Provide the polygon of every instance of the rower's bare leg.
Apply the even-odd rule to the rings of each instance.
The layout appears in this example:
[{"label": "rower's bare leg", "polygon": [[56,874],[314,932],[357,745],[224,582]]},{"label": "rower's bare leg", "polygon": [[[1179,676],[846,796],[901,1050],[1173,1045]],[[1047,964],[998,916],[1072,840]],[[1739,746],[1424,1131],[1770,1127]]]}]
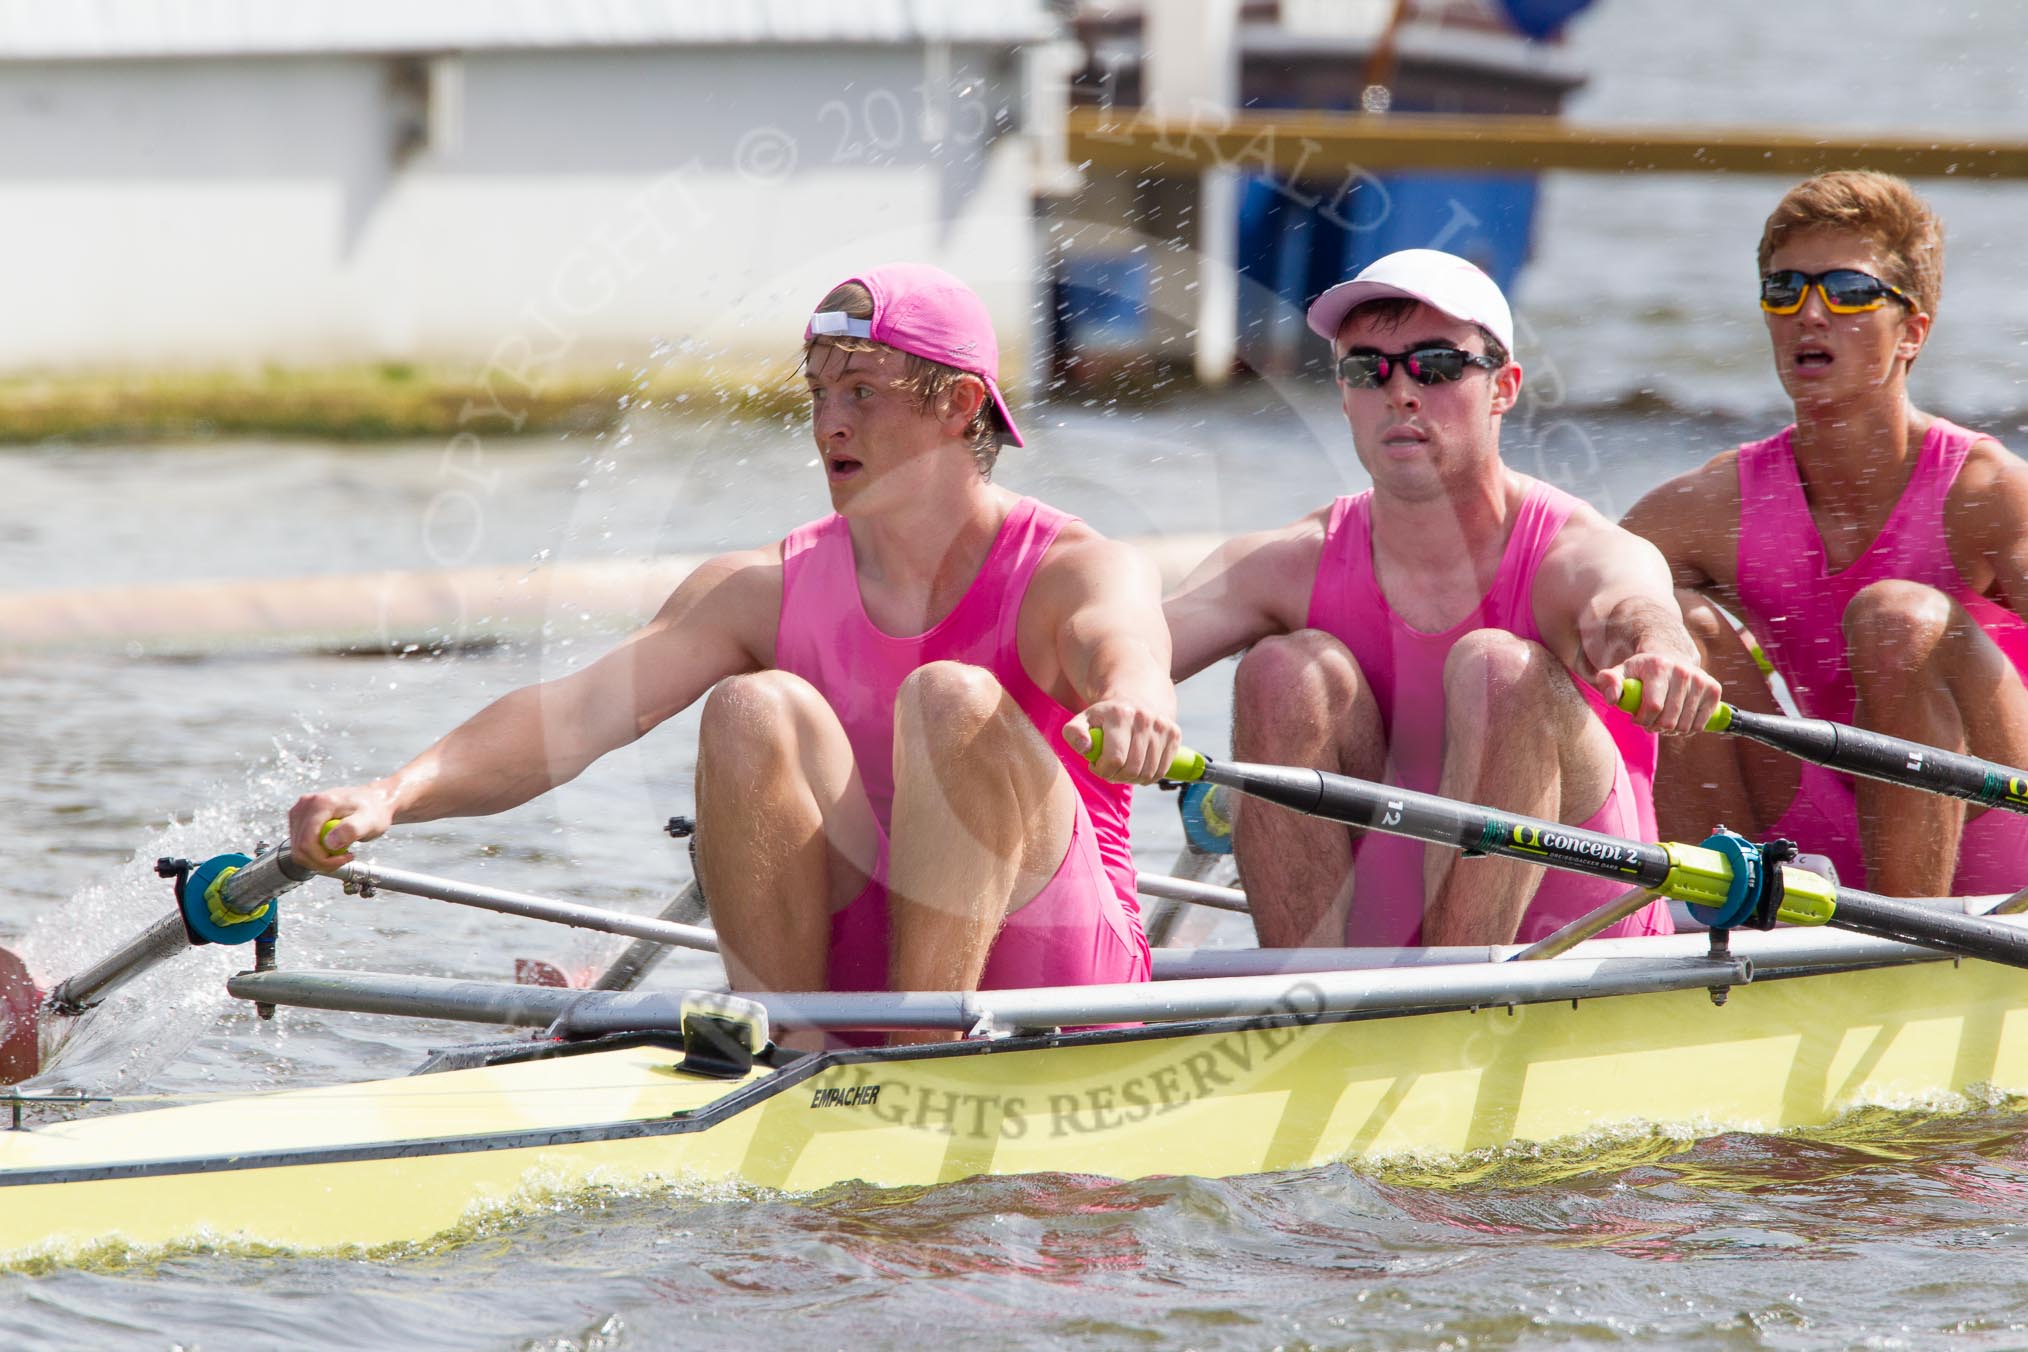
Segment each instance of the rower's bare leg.
[{"label": "rower's bare leg", "polygon": [[[1568,824],[1580,823],[1598,811],[1612,788],[1618,753],[1609,732],[1576,689],[1567,668],[1545,647],[1501,630],[1478,630],[1464,636],[1452,647],[1444,668],[1445,756],[1439,791],[1443,796]],[[1423,941],[1431,945],[1512,943],[1544,873],[1542,867],[1504,858],[1461,859],[1456,851],[1431,847],[1426,851]]]},{"label": "rower's bare leg", "polygon": [[[1233,752],[1235,760],[1311,767],[1373,781],[1385,773],[1386,745],[1377,703],[1355,659],[1339,640],[1318,630],[1304,630],[1256,642],[1242,659],[1234,679]],[[1355,832],[1342,825],[1256,801],[1237,806],[1233,851],[1261,947],[1342,946],[1352,895]]]},{"label": "rower's bare leg", "polygon": [[[1863,728],[1949,750],[1964,751],[2009,765],[2028,763],[2028,694],[2011,663],[1957,602],[1936,589],[1902,579],[1876,583],[1858,592],[1843,616],[1849,659],[1858,699],[1853,720]],[[1969,805],[1961,800],[1858,778],[1854,783],[1871,890],[1894,896],[1936,896],[1949,894]]]},{"label": "rower's bare leg", "polygon": [[[1654,805],[1661,839],[1699,841],[1721,825],[1754,838],[1763,837],[1790,808],[1800,787],[1801,771],[1798,760],[1745,738],[1698,734],[1660,738]],[[1772,714],[1781,712],[1768,683],[1738,633],[1713,602],[1693,591],[1678,590],[1677,599],[1705,670],[1722,683],[1724,699],[1736,708]]]},{"label": "rower's bare leg", "polygon": [[712,688],[701,717],[697,777],[697,868],[733,989],[813,991],[826,988],[832,914],[860,896],[876,863],[878,833],[845,732],[824,698],[804,680],[786,672],[772,671],[729,677]]},{"label": "rower's bare leg", "polygon": [[[895,702],[894,784],[888,881],[891,928],[890,985],[894,990],[972,990],[978,987],[994,939],[1008,914],[1034,898],[1057,872],[1068,851],[1075,820],[1076,789],[1059,760],[1010,694],[983,668],[947,661],[926,664],[903,681]],[[956,1033],[926,1038],[895,1034],[894,1041],[945,1040]]]}]

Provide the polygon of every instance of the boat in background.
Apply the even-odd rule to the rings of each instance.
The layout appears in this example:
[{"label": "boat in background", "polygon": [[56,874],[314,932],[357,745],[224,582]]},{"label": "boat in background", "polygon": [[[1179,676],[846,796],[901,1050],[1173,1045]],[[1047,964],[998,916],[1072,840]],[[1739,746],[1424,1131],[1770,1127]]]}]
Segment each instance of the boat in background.
[{"label": "boat in background", "polygon": [[[1233,45],[1233,104],[1245,111],[1431,113],[1484,117],[1556,115],[1586,77],[1554,41],[1564,25],[1591,0],[1281,0],[1240,5]],[[1306,342],[1302,314],[1310,299],[1388,252],[1434,246],[1470,258],[1510,291],[1532,250],[1539,180],[1531,174],[1396,170],[1288,177],[1243,169],[1237,198],[1238,362],[1250,370],[1281,375],[1322,361]],[[1139,361],[1189,367],[1191,308],[1150,239],[1199,239],[1191,218],[1194,185],[1184,181],[1093,181],[1045,205],[1045,227],[1068,242],[1056,260],[1052,344],[1056,372],[1073,380],[1107,377]],[[1070,84],[1072,107],[1102,108],[1131,117],[1149,97],[1150,25],[1144,6],[1086,0],[1072,26],[1087,59]]]}]

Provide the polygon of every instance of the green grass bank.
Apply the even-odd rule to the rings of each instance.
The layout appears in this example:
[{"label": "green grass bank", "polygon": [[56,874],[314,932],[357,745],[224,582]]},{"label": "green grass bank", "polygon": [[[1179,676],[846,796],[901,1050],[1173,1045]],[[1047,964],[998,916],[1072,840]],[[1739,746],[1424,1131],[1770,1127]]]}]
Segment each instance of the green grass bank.
[{"label": "green grass bank", "polygon": [[399,364],[339,368],[0,377],[0,445],[31,445],[56,440],[86,443],[209,439],[230,436],[264,436],[343,441],[368,441],[446,437],[465,432],[488,435],[600,430],[617,422],[630,409],[647,404],[704,414],[777,415],[802,405],[802,390],[790,371],[744,373],[728,378],[723,368],[657,371],[644,376],[621,370],[554,371],[532,385],[468,371]]}]

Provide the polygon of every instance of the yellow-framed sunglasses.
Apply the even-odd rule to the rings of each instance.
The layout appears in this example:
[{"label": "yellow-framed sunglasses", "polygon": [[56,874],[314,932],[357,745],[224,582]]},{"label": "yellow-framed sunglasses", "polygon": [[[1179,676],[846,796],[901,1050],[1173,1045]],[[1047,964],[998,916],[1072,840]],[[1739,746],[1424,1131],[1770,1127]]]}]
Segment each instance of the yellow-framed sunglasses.
[{"label": "yellow-framed sunglasses", "polygon": [[1900,289],[1866,272],[1847,268],[1814,274],[1792,269],[1767,273],[1761,280],[1761,308],[1768,313],[1787,316],[1799,312],[1812,286],[1816,287],[1826,307],[1831,313],[1844,315],[1868,312],[1881,308],[1890,298],[1901,302],[1913,313],[1917,308],[1915,302]]}]

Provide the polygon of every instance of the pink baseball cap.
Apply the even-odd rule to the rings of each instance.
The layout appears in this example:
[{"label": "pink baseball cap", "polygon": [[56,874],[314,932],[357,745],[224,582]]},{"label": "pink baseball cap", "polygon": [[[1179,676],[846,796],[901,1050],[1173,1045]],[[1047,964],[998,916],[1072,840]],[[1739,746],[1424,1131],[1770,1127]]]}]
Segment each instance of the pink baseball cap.
[{"label": "pink baseball cap", "polygon": [[1334,341],[1347,315],[1362,302],[1383,298],[1405,298],[1427,305],[1458,321],[1475,324],[1493,335],[1511,353],[1514,349],[1511,309],[1498,286],[1485,272],[1464,258],[1438,250],[1418,248],[1389,253],[1370,264],[1352,279],[1329,288],[1312,303],[1306,313],[1310,329],[1328,341]]},{"label": "pink baseball cap", "polygon": [[859,320],[839,311],[814,312],[805,330],[805,341],[826,337],[851,337],[869,340],[979,377],[984,383],[1012,446],[1025,445],[997,384],[998,346],[990,315],[980,297],[959,279],[930,264],[897,262],[857,274],[838,284],[857,282],[872,294],[872,318]]}]

